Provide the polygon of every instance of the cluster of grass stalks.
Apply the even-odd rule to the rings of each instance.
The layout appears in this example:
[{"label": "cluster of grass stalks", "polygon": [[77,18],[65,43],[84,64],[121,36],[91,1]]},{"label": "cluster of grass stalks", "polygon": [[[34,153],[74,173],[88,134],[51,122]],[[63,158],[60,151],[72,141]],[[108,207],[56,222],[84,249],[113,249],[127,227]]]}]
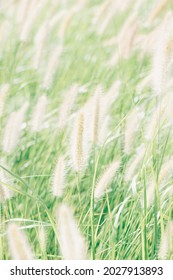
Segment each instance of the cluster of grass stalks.
[{"label": "cluster of grass stalks", "polygon": [[103,260],[120,259],[173,259],[173,95],[173,8],[171,0],[126,0],[60,0],[2,0],[0,4],[0,166],[0,259],[99,259]]}]

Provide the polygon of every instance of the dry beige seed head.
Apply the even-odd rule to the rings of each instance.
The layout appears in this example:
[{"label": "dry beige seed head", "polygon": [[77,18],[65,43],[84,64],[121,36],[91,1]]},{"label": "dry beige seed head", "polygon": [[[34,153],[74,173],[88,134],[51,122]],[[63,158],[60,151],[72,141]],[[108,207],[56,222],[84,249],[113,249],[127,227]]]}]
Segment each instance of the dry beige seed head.
[{"label": "dry beige seed head", "polygon": [[46,111],[48,103],[48,99],[46,95],[43,95],[39,98],[34,110],[31,122],[31,129],[33,132],[37,132],[41,130],[42,128],[42,126]]},{"label": "dry beige seed head", "polygon": [[[162,189],[164,180],[168,178],[168,177],[171,173],[173,169],[173,158],[170,158],[164,163],[160,170],[158,178],[158,190],[160,191]],[[147,200],[147,207],[149,207],[153,204],[155,196],[155,183],[156,185],[154,178],[150,183],[148,187],[147,188],[146,192]],[[144,204],[144,196],[141,201],[142,207]]]},{"label": "dry beige seed head", "polygon": [[53,178],[53,182],[52,187],[53,195],[56,197],[61,197],[63,195],[65,184],[64,182],[65,178],[65,161],[63,157],[61,156],[60,156],[57,162],[54,173]]},{"label": "dry beige seed head", "polygon": [[72,209],[68,206],[64,204],[63,204],[58,208],[57,215],[57,222],[59,237],[59,242],[62,255],[64,260],[86,260],[87,258],[87,251],[85,241],[74,218]]},{"label": "dry beige seed head", "polygon": [[87,3],[88,0],[78,0],[77,2],[72,9],[76,12],[80,12],[82,10],[86,7]]},{"label": "dry beige seed head", "polygon": [[171,252],[173,237],[173,221],[169,221],[167,224],[165,231],[163,235],[162,237],[161,235],[161,240],[158,254],[158,258],[161,259],[167,259],[169,257],[169,253]]},{"label": "dry beige seed head", "polygon": [[67,13],[63,21],[62,20],[62,24],[60,26],[59,33],[59,37],[62,42],[64,41],[64,38],[69,26],[74,15],[74,11],[75,12],[73,9],[68,12]]},{"label": "dry beige seed head", "polygon": [[87,140],[88,142],[87,136],[85,132],[86,128],[85,123],[84,113],[83,112],[79,112],[77,118],[73,132],[72,136],[71,145],[71,157],[73,165],[74,170],[75,170],[78,172],[82,170],[85,166],[87,164],[88,152],[88,145]]},{"label": "dry beige seed head", "polygon": [[97,8],[99,9],[96,9],[96,13],[93,21],[95,24],[99,22],[100,19],[101,21],[101,19],[107,12],[110,7],[111,1],[112,0],[107,0],[103,2],[104,3]]},{"label": "dry beige seed head", "polygon": [[25,103],[21,108],[21,109],[15,112],[11,113],[7,121],[7,123],[4,130],[3,145],[3,151],[9,154],[13,152],[16,148],[19,142],[21,134],[23,122],[24,122],[25,114],[28,107],[28,103]]},{"label": "dry beige seed head", "polygon": [[27,15],[28,7],[29,9],[30,0],[20,0],[17,11],[16,19],[18,23],[23,24]]},{"label": "dry beige seed head", "polygon": [[35,42],[35,50],[33,58],[33,67],[34,69],[38,69],[40,64],[42,60],[42,56],[46,42],[46,40],[48,35],[49,29],[49,25],[47,20],[46,22],[44,22],[38,31],[35,37],[34,44]]},{"label": "dry beige seed head", "polygon": [[64,10],[60,11],[61,12],[55,14],[50,20],[49,18],[49,23],[50,31],[55,27],[57,27],[55,26],[59,23],[60,19],[61,21],[64,16],[65,16],[66,12],[67,11]]},{"label": "dry beige seed head", "polygon": [[5,172],[0,166],[0,203],[4,203],[4,202],[12,197],[12,193],[10,189],[5,185],[7,184],[8,186],[8,180],[9,182],[7,175],[6,177]]},{"label": "dry beige seed head", "polygon": [[97,144],[99,143],[105,138],[104,131],[107,132],[105,129],[107,125],[108,109],[110,106],[110,100],[106,97],[108,96],[103,96],[103,89],[100,85],[98,86],[97,86],[93,96],[91,97],[85,105],[85,113],[87,117],[86,118],[88,122],[87,126],[89,138],[91,143]]},{"label": "dry beige seed head", "polygon": [[170,2],[170,0],[160,0],[158,4],[157,5],[153,7],[153,9],[150,14],[149,17],[148,21],[147,26],[150,26],[153,22],[161,13],[168,5]]},{"label": "dry beige seed head", "polygon": [[161,30],[158,42],[154,51],[153,57],[152,78],[153,85],[153,89],[155,93],[160,95],[164,93],[165,91],[165,84],[167,83],[170,76],[173,62],[173,16],[169,15],[166,19]]},{"label": "dry beige seed head", "polygon": [[56,73],[60,58],[63,50],[62,46],[58,46],[53,50],[51,55],[50,56],[48,63],[47,68],[43,81],[43,87],[47,89],[49,89],[52,85],[54,78],[54,77]]},{"label": "dry beige seed head", "polygon": [[124,150],[126,154],[130,154],[132,150],[133,146],[133,142],[139,125],[139,120],[136,108],[134,109],[133,109],[127,117],[126,120],[124,140]]},{"label": "dry beige seed head", "polygon": [[122,83],[121,80],[116,80],[111,86],[108,91],[106,95],[105,96],[105,100],[104,100],[105,102],[103,104],[106,102],[106,103],[108,102],[111,106],[113,102],[115,102],[118,97],[120,93],[120,88]]},{"label": "dry beige seed head", "polygon": [[[122,29],[117,38],[118,50],[116,50],[115,55],[114,53],[109,62],[110,67],[111,66],[114,67],[120,58],[125,58],[125,59],[129,58],[130,55],[133,49],[134,42],[138,29],[138,23],[136,13],[134,13],[127,19]],[[126,40],[123,39],[126,38]]]},{"label": "dry beige seed head", "polygon": [[138,168],[144,158],[145,152],[146,152],[146,148],[143,144],[137,149],[135,157],[130,161],[127,167],[125,175],[125,181],[131,181],[133,179]]},{"label": "dry beige seed head", "polygon": [[37,17],[40,11],[40,3],[38,3],[34,0],[31,0],[30,2],[29,11],[27,13],[28,16],[27,16],[25,21],[24,22],[22,26],[22,28],[20,36],[20,41],[23,42],[27,42],[29,39],[30,34]]},{"label": "dry beige seed head", "polygon": [[164,114],[166,106],[166,99],[163,99],[157,106],[153,113],[147,126],[146,125],[145,136],[146,140],[151,140],[156,136],[159,129],[162,123],[164,118]]},{"label": "dry beige seed head", "polygon": [[58,126],[63,127],[66,123],[73,107],[74,103],[78,93],[78,88],[80,87],[76,84],[75,84],[70,87],[70,88],[67,92],[65,97],[63,99],[62,106],[61,104],[59,115],[58,122]]},{"label": "dry beige seed head", "polygon": [[32,260],[34,259],[34,255],[31,248],[29,244],[26,236],[15,223],[10,223],[8,226],[7,230],[7,234],[9,249],[10,254],[13,260]]},{"label": "dry beige seed head", "polygon": [[141,93],[145,88],[146,87],[151,86],[151,80],[152,78],[150,73],[149,75],[148,75],[141,80],[138,84],[136,89],[138,93]]},{"label": "dry beige seed head", "polygon": [[108,26],[115,15],[116,11],[115,9],[109,9],[106,15],[105,16],[104,20],[98,25],[98,29],[97,31],[99,35],[103,35]]},{"label": "dry beige seed head", "polygon": [[3,84],[2,86],[1,84],[0,91],[0,117],[2,116],[4,108],[6,97],[7,94],[9,90],[9,84]]},{"label": "dry beige seed head", "polygon": [[91,137],[92,142],[96,144],[98,142],[100,126],[100,99],[98,95],[94,96],[94,98],[92,106],[92,118],[91,122],[92,126]]},{"label": "dry beige seed head", "polygon": [[95,188],[94,194],[94,198],[96,201],[100,199],[104,194],[106,191],[108,186],[112,181],[116,173],[118,168],[119,168],[120,162],[118,161],[114,161],[116,162],[111,163],[106,169],[103,174],[100,178]]},{"label": "dry beige seed head", "polygon": [[40,226],[38,232],[38,237],[40,246],[42,253],[46,254],[44,253],[46,253],[46,249],[47,237],[46,232],[44,226]]}]

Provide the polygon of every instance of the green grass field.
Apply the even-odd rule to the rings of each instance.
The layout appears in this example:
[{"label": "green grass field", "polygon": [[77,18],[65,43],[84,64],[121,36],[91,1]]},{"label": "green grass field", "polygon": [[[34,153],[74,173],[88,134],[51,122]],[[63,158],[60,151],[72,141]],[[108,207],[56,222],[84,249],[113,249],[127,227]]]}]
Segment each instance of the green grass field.
[{"label": "green grass field", "polygon": [[[173,176],[173,136],[172,132],[173,122],[173,100],[172,96],[173,84],[173,29],[171,25],[173,18],[171,1],[148,1],[90,0],[46,1],[2,0],[0,6],[0,185],[0,259],[5,260],[16,258],[12,248],[21,246],[10,230],[9,225],[15,223],[27,239],[36,259],[56,260],[70,258],[62,251],[64,242],[71,246],[71,258],[75,258],[73,251],[76,246],[80,246],[73,234],[73,229],[78,226],[76,236],[81,234],[85,240],[87,259],[112,260],[138,260],[173,259]],[[70,218],[58,214],[60,207],[65,204],[70,207]],[[76,222],[73,226],[67,224],[74,218]],[[113,162],[117,163],[117,167],[110,167]],[[66,240],[62,241],[62,232]]]}]

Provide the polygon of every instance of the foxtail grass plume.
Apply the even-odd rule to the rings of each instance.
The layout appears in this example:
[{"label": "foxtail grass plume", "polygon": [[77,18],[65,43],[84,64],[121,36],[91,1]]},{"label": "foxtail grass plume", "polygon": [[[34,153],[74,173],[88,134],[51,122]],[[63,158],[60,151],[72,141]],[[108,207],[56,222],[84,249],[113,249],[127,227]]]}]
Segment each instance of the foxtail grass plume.
[{"label": "foxtail grass plume", "polygon": [[34,259],[34,255],[28,241],[26,236],[24,232],[22,232],[20,228],[14,223],[10,223],[8,226],[7,231],[7,235],[9,250],[11,256],[13,260],[32,260]]},{"label": "foxtail grass plume", "polygon": [[95,201],[97,201],[102,198],[102,197],[105,193],[107,190],[107,188],[111,183],[119,167],[120,163],[119,161],[115,161],[109,165],[103,173],[97,183],[95,187],[94,193],[94,197]]},{"label": "foxtail grass plume", "polygon": [[134,157],[129,163],[127,166],[127,168],[125,174],[125,181],[132,181],[132,180],[136,174],[135,174],[137,170],[141,164],[141,163],[144,158],[146,150],[146,148],[143,143],[136,151],[136,155]]},{"label": "foxtail grass plume", "polygon": [[106,15],[105,16],[104,20],[101,22],[100,23],[98,26],[98,30],[97,31],[99,35],[103,35],[108,26],[115,15],[116,14],[116,10],[114,9],[109,9]]},{"label": "foxtail grass plume", "polygon": [[8,154],[12,153],[17,148],[20,138],[22,130],[22,126],[24,122],[25,114],[28,107],[28,103],[25,103],[21,108],[21,109],[15,112],[12,112],[7,121],[6,125],[4,129],[3,144],[2,142],[3,151]]},{"label": "foxtail grass plume", "polygon": [[4,109],[6,97],[8,93],[9,89],[9,84],[4,84],[0,86],[0,117],[2,116]]},{"label": "foxtail grass plume", "polygon": [[151,140],[156,136],[158,131],[161,126],[164,119],[165,115],[164,115],[166,107],[166,99],[162,99],[164,100],[161,100],[155,109],[151,117],[150,118],[148,125],[146,127],[145,132],[145,136],[146,140],[150,141]]},{"label": "foxtail grass plume", "polygon": [[[105,112],[107,112],[108,102],[104,102],[103,104],[103,90],[102,86],[98,85],[95,90],[94,94],[88,101],[85,105],[85,110],[86,118],[88,122],[87,128],[90,142],[94,144],[98,144],[100,141],[100,135],[102,128],[102,126],[105,120],[106,115]],[[104,99],[104,101],[108,101],[106,100]]]},{"label": "foxtail grass plume", "polygon": [[165,231],[161,237],[161,239],[158,253],[158,257],[159,259],[163,259],[163,260],[168,258],[171,251],[173,247],[173,221],[169,221],[167,224]]},{"label": "foxtail grass plume", "polygon": [[72,209],[68,206],[64,204],[61,204],[57,212],[57,224],[59,240],[60,247],[63,259],[68,260],[86,260],[87,258],[87,249],[84,238],[82,236],[77,223],[74,218]]},{"label": "foxtail grass plume", "polygon": [[59,33],[59,37],[62,43],[64,40],[64,38],[66,33],[68,29],[75,12],[74,9],[71,9],[70,12],[69,10],[65,16],[64,20],[63,20],[61,25],[60,26]]},{"label": "foxtail grass plume", "polygon": [[65,94],[65,98],[64,96],[63,101],[59,111],[58,124],[58,126],[63,127],[66,123],[73,107],[74,103],[78,93],[79,86],[77,84],[73,84]]},{"label": "foxtail grass plume", "polygon": [[96,9],[96,13],[94,17],[93,22],[94,24],[98,24],[101,19],[103,18],[101,17],[104,17],[110,7],[111,1],[112,0],[106,0]]},{"label": "foxtail grass plume", "polygon": [[[118,97],[120,93],[120,89],[122,84],[121,80],[115,80],[111,86],[108,90],[107,94],[105,95],[105,99],[104,101],[109,102],[109,103],[111,106],[113,102],[115,102]],[[106,100],[107,98],[107,101]]]},{"label": "foxtail grass plume", "polygon": [[81,11],[82,10],[87,6],[87,1],[89,0],[78,0],[76,4],[74,5],[72,9],[76,12],[76,13]]},{"label": "foxtail grass plume", "polygon": [[168,81],[169,78],[171,74],[171,69],[173,61],[173,16],[171,13],[166,19],[164,23],[159,37],[157,47],[156,45],[156,50],[154,50],[153,61],[152,73],[153,89],[156,95],[161,95],[164,93],[165,89],[165,85]]},{"label": "foxtail grass plume", "polygon": [[[108,117],[109,115],[112,104],[116,101],[120,93],[121,82],[120,80],[116,80],[108,90],[109,91],[105,94],[103,95],[100,94],[100,119],[101,127],[104,120],[104,119]],[[103,88],[102,91],[103,93]]]},{"label": "foxtail grass plume", "polygon": [[152,78],[151,74],[148,75],[141,80],[138,84],[136,88],[136,89],[138,93],[142,93],[144,89],[151,86],[151,82]]},{"label": "foxtail grass plume", "polygon": [[23,24],[27,15],[28,7],[29,9],[30,0],[20,0],[18,5],[16,17],[16,21],[21,24]]},{"label": "foxtail grass plume", "polygon": [[52,54],[50,56],[48,63],[47,68],[43,81],[43,87],[47,89],[50,89],[53,83],[55,74],[56,74],[57,68],[59,64],[59,61],[62,54],[63,48],[63,47],[59,45],[59,46],[52,50]]},{"label": "foxtail grass plume", "polygon": [[173,157],[169,158],[171,159],[166,160],[166,161],[161,168],[160,171],[158,181],[160,185],[172,172],[173,170]]},{"label": "foxtail grass plume", "polygon": [[[12,197],[12,191],[5,185],[7,184],[8,186],[8,180],[9,182],[7,175],[6,177],[5,172],[2,168],[1,166],[0,168],[0,203],[4,203],[4,202]],[[1,162],[0,162],[1,164],[3,163]]]},{"label": "foxtail grass plume", "polygon": [[71,149],[71,157],[74,170],[78,172],[82,171],[85,167],[87,163],[88,155],[89,157],[88,145],[88,141],[86,133],[86,124],[85,122],[86,120],[82,111],[80,111],[77,116],[77,117],[72,135],[70,147]]},{"label": "foxtail grass plume", "polygon": [[124,139],[124,150],[126,154],[130,154],[133,148],[133,144],[134,140],[139,124],[139,120],[136,107],[134,108],[127,117],[126,120],[125,130]]},{"label": "foxtail grass plume", "polygon": [[[114,53],[109,62],[110,67],[111,66],[114,67],[120,58],[125,58],[125,59],[129,58],[130,55],[132,51],[134,43],[134,40],[136,36],[138,29],[138,23],[136,13],[134,13],[127,19],[118,36],[117,39],[118,50],[116,50],[115,55]],[[126,38],[126,40],[123,39]]]},{"label": "foxtail grass plume", "polygon": [[22,28],[20,36],[20,41],[25,43],[26,42],[30,39],[30,34],[35,23],[37,17],[38,17],[41,7],[40,3],[37,2],[33,0],[31,0],[30,3],[29,7],[29,11],[27,11],[27,15],[28,15],[25,20],[22,26]]},{"label": "foxtail grass plume", "polygon": [[44,49],[46,42],[47,36],[48,38],[49,26],[48,21],[44,22],[38,31],[35,37],[34,44],[35,42],[35,46],[34,50],[35,50],[33,57],[33,67],[36,71],[38,69],[40,64],[42,60],[42,57]]},{"label": "foxtail grass plume", "polygon": [[95,145],[98,142],[100,126],[100,100],[99,95],[96,94],[96,96],[94,96],[93,105],[92,103],[93,107],[92,118],[91,125],[92,123],[92,128],[91,135],[92,141]]},{"label": "foxtail grass plume", "polygon": [[44,254],[46,254],[47,240],[47,236],[46,231],[43,225],[41,225],[38,230],[38,238],[40,246],[41,252]]},{"label": "foxtail grass plume", "polygon": [[45,116],[46,111],[48,103],[48,99],[46,95],[41,95],[43,96],[40,96],[35,107],[32,117],[31,124],[31,131],[36,132],[40,131],[42,128],[43,123]]},{"label": "foxtail grass plume", "polygon": [[148,19],[147,26],[150,26],[154,21],[158,16],[159,18],[159,16],[168,5],[171,1],[169,0],[161,0],[156,4],[158,5],[154,6],[150,14]]},{"label": "foxtail grass plume", "polygon": [[[172,157],[166,161],[161,168],[158,176],[158,180],[157,184],[158,186],[158,190],[162,189],[163,185],[163,183],[170,175],[173,170],[173,159]],[[150,181],[150,183],[146,190],[147,202],[147,207],[149,207],[153,204],[155,196],[155,185],[156,183],[154,179]],[[144,197],[143,196],[141,203],[142,201],[142,207],[144,202]]]},{"label": "foxtail grass plume", "polygon": [[120,205],[118,212],[116,214],[114,224],[114,228],[117,228],[118,226],[119,219],[124,207],[125,207],[125,204],[129,201],[129,197],[126,197],[126,198]]},{"label": "foxtail grass plume", "polygon": [[65,168],[66,166],[64,158],[61,156],[60,156],[57,161],[53,177],[52,188],[53,195],[56,197],[62,197],[64,191],[65,185]]},{"label": "foxtail grass plume", "polygon": [[66,12],[67,11],[63,10],[53,16],[50,20],[49,18],[49,23],[50,31],[52,31],[54,27],[56,27],[59,22],[63,19],[66,14]]}]

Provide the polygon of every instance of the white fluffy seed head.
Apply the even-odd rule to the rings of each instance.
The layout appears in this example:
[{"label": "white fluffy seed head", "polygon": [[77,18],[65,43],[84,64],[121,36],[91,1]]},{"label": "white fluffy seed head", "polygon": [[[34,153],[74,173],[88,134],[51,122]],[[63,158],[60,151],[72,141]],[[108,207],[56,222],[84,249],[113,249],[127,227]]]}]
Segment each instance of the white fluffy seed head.
[{"label": "white fluffy seed head", "polygon": [[108,26],[115,15],[116,11],[115,9],[109,9],[106,15],[105,16],[105,17],[99,25],[96,26],[98,26],[98,30],[97,31],[99,35],[103,35]]},{"label": "white fluffy seed head", "polygon": [[134,139],[139,125],[139,121],[138,114],[136,109],[137,108],[133,109],[127,117],[126,120],[125,130],[124,137],[124,150],[126,154],[130,154],[132,150],[133,146]]},{"label": "white fluffy seed head", "polygon": [[93,106],[92,109],[93,109],[92,114],[92,118],[91,122],[92,126],[91,137],[91,141],[95,144],[97,143],[99,138],[100,122],[100,99],[99,95],[95,95],[97,96],[94,96],[94,98],[92,106]]},{"label": "white fluffy seed head", "polygon": [[18,7],[16,16],[16,20],[19,24],[23,24],[27,15],[27,11],[29,7],[29,4],[30,0],[20,0]]},{"label": "white fluffy seed head", "polygon": [[57,224],[59,236],[59,244],[63,259],[68,260],[86,260],[87,258],[87,251],[85,241],[74,218],[72,209],[68,206],[64,204],[63,204],[58,208],[57,215]]},{"label": "white fluffy seed head", "polygon": [[108,100],[106,101],[109,101],[110,105],[114,102],[115,102],[118,97],[120,93],[120,88],[122,83],[121,80],[116,80],[111,86],[108,91],[104,98]]},{"label": "white fluffy seed head", "polygon": [[158,182],[160,184],[162,184],[165,179],[172,173],[173,169],[173,157],[169,158],[171,159],[166,160],[162,167],[161,167],[159,175]]},{"label": "white fluffy seed head", "polygon": [[40,246],[42,253],[46,253],[47,236],[46,231],[44,227],[45,226],[40,226],[38,232],[38,237]]},{"label": "white fluffy seed head", "polygon": [[65,185],[65,161],[63,157],[61,156],[60,156],[57,162],[54,173],[53,177],[52,188],[53,195],[56,197],[62,197],[64,191]]},{"label": "white fluffy seed head", "polygon": [[[6,175],[4,170],[0,167],[0,203],[4,203],[4,202],[12,197],[12,191],[5,185],[7,184],[8,186],[9,179],[7,175]],[[0,163],[2,163],[1,161]]]},{"label": "white fluffy seed head", "polygon": [[173,61],[173,17],[172,15],[166,19],[164,24],[161,30],[161,32],[156,49],[154,52],[153,59],[152,77],[153,89],[155,93],[155,94],[162,95],[165,91],[165,86],[171,74],[171,69]]},{"label": "white fluffy seed head", "polygon": [[[130,55],[133,49],[134,42],[139,26],[137,18],[136,13],[131,14],[129,17],[125,22],[121,30],[116,39],[116,43],[118,44],[118,50],[114,53],[109,62],[109,65],[113,67],[115,66],[118,61],[121,57],[127,59]],[[126,40],[123,39],[126,38]]]},{"label": "white fluffy seed head", "polygon": [[33,67],[36,71],[38,69],[40,64],[42,60],[42,57],[43,53],[47,38],[49,30],[49,26],[48,21],[45,21],[40,28],[37,33],[35,37],[34,43],[35,43],[34,53],[33,58]]},{"label": "white fluffy seed head", "polygon": [[21,133],[26,111],[28,107],[28,103],[25,103],[21,108],[21,109],[15,112],[11,113],[11,114],[8,119],[4,130],[3,143],[2,142],[4,152],[9,154],[13,152],[16,148],[18,145],[20,139]]},{"label": "white fluffy seed head", "polygon": [[[159,190],[163,188],[163,184],[164,180],[168,178],[171,173],[173,169],[173,158],[170,158],[164,163],[160,170],[158,178],[158,188]],[[153,204],[155,196],[155,184],[156,184],[154,179],[152,179],[146,190],[147,202],[147,206],[148,208]],[[141,204],[143,207],[144,205],[144,197],[142,197]]]},{"label": "white fluffy seed head", "polygon": [[146,140],[150,141],[151,140],[157,135],[157,132],[160,126],[163,121],[165,109],[165,103],[163,99],[158,105],[154,111],[147,126],[146,125],[145,136]]},{"label": "white fluffy seed head", "polygon": [[43,123],[45,116],[46,111],[48,103],[48,99],[46,95],[41,95],[43,96],[40,96],[35,107],[32,117],[31,124],[30,123],[31,127],[31,131],[36,132],[40,131],[42,128]]},{"label": "white fluffy seed head", "polygon": [[127,167],[125,175],[125,181],[132,181],[132,180],[136,174],[134,173],[136,172],[144,157],[146,150],[146,148],[143,143],[137,150],[136,153],[135,157],[130,161]]},{"label": "white fluffy seed head", "polygon": [[152,9],[148,19],[147,26],[150,26],[154,21],[161,13],[168,5],[170,2],[170,0],[160,0],[158,4],[153,7],[153,9]]},{"label": "white fluffy seed head", "polygon": [[78,93],[79,87],[76,83],[69,88],[69,89],[66,94],[67,96],[64,97],[63,100],[62,104],[60,108],[58,120],[58,126],[63,127],[66,123],[73,107],[74,103]]},{"label": "white fluffy seed head", "polygon": [[72,8],[70,11],[68,11],[63,20],[61,25],[60,26],[59,33],[59,37],[62,42],[64,41],[64,38],[67,32],[69,26],[74,15],[74,11],[75,12]]},{"label": "white fluffy seed head", "polygon": [[7,237],[8,241],[9,249],[10,254],[13,260],[32,260],[34,259],[34,255],[28,241],[26,236],[15,223],[11,223],[8,225],[7,232]]},{"label": "white fluffy seed head", "polygon": [[[153,204],[155,196],[155,182],[156,181],[152,180],[151,181],[147,187],[146,192],[146,200],[147,208],[148,208]],[[141,204],[142,208],[144,208],[144,195],[142,195]]]},{"label": "white fluffy seed head", "polygon": [[90,143],[97,144],[102,143],[105,139],[107,135],[108,115],[108,111],[110,107],[110,101],[107,95],[103,95],[103,89],[100,85],[98,86],[97,86],[93,96],[91,97],[85,105],[85,110],[86,118],[88,123],[87,127],[89,138]]},{"label": "white fluffy seed head", "polygon": [[169,253],[171,252],[172,243],[173,239],[173,221],[169,221],[167,224],[165,231],[161,237],[161,240],[158,254],[158,258],[161,259],[167,259],[169,257]]},{"label": "white fluffy seed head", "polygon": [[101,19],[107,12],[110,6],[111,2],[111,0],[107,0],[102,3],[104,4],[101,4],[98,8],[97,10],[96,8],[96,13],[94,17],[93,22],[95,24],[99,23],[99,22]]},{"label": "white fluffy seed head", "polygon": [[7,94],[8,94],[9,88],[9,84],[4,84],[0,86],[0,117],[2,116],[4,109],[5,102]]},{"label": "white fluffy seed head", "polygon": [[63,49],[63,47],[62,46],[58,46],[53,50],[51,55],[50,56],[48,63],[47,68],[43,81],[43,87],[47,89],[50,89],[53,83],[56,72],[59,62]]},{"label": "white fluffy seed head", "polygon": [[82,171],[85,167],[87,163],[88,155],[89,157],[88,150],[88,141],[86,133],[86,127],[84,113],[81,111],[80,111],[77,116],[77,117],[72,135],[70,147],[71,149],[71,157],[74,170],[78,172]]},{"label": "white fluffy seed head", "polygon": [[104,194],[107,190],[107,188],[112,181],[119,167],[120,163],[119,161],[115,161],[109,165],[106,169],[103,174],[98,181],[96,185],[94,193],[94,197],[95,201],[99,200]]},{"label": "white fluffy seed head", "polygon": [[20,41],[23,42],[27,42],[29,39],[30,34],[37,17],[40,11],[40,4],[33,0],[30,1],[29,12],[26,14],[28,15],[22,26],[22,28],[20,36]]}]

